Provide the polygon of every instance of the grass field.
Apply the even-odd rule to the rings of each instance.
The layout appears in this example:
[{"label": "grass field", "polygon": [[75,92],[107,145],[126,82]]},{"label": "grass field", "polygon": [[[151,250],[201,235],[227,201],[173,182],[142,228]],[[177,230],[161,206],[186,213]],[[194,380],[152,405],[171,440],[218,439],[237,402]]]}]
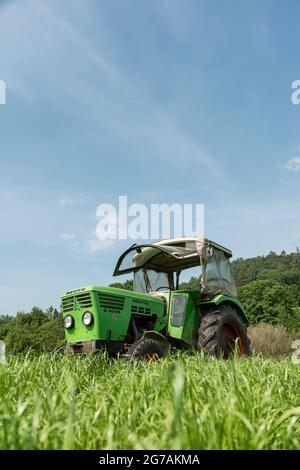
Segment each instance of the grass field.
[{"label": "grass field", "polygon": [[146,366],[140,364],[131,366],[121,361],[110,361],[104,357],[71,357],[47,355],[36,358],[32,356],[10,358],[7,365],[0,367],[0,448],[9,449],[300,449],[300,366],[293,365],[290,360],[238,359],[219,361],[209,357],[180,354],[175,357]]}]

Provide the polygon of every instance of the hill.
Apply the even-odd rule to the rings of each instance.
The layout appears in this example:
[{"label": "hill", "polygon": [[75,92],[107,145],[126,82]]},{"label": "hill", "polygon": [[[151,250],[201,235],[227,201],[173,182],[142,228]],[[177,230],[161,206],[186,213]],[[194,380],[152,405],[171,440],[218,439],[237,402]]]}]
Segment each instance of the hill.
[{"label": "hill", "polygon": [[275,252],[271,252],[266,256],[258,256],[253,258],[247,259],[240,258],[232,262],[232,266],[237,286],[240,287],[257,280],[270,280],[289,285],[293,285],[297,286],[300,292],[300,253],[298,252],[287,254],[284,250],[279,256]]}]

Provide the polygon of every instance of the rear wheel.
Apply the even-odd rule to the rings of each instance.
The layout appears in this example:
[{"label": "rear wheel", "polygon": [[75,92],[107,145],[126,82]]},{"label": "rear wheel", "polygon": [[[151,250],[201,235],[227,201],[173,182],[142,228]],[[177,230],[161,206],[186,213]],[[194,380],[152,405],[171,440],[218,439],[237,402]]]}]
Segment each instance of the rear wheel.
[{"label": "rear wheel", "polygon": [[164,357],[167,353],[168,349],[164,343],[152,338],[144,337],[131,345],[125,356],[129,361],[138,360],[145,361],[143,362],[150,363]]},{"label": "rear wheel", "polygon": [[200,325],[198,332],[198,340],[197,344],[198,348],[212,355],[226,359],[236,350],[241,357],[242,355],[251,356],[250,341],[247,335],[247,329],[240,316],[234,308],[229,305],[223,305],[218,308],[210,309],[202,319]]}]

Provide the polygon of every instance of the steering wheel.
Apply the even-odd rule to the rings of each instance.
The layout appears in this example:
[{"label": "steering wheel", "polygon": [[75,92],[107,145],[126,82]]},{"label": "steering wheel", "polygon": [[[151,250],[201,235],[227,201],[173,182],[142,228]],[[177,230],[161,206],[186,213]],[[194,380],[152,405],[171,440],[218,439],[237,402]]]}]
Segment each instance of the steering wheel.
[{"label": "steering wheel", "polygon": [[170,290],[170,287],[168,286],[161,286],[157,288],[156,291],[157,292],[162,289],[165,289]]}]

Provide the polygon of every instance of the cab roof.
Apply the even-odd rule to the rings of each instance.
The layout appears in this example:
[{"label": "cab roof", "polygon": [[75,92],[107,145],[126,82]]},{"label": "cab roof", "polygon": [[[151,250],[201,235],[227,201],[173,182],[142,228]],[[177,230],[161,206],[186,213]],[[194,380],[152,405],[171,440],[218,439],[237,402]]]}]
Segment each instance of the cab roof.
[{"label": "cab roof", "polygon": [[188,237],[186,238],[177,238],[161,240],[150,244],[133,245],[122,254],[117,263],[113,275],[115,276],[137,271],[142,268],[152,269],[158,272],[174,272],[179,271],[200,265],[200,253],[202,248],[213,248],[223,252],[227,258],[232,257],[232,251],[208,239],[195,237]]}]

